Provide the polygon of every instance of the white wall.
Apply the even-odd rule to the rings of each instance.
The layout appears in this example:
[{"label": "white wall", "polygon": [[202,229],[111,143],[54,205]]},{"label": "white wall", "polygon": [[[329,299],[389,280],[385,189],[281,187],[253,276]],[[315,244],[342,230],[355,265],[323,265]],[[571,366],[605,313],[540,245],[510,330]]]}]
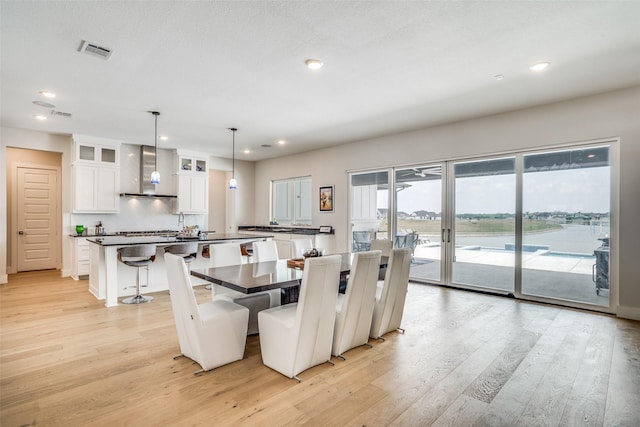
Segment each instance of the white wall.
[{"label": "white wall", "polygon": [[335,213],[319,213],[318,201],[314,200],[313,226],[332,225],[336,230],[337,251],[348,251],[347,184],[347,171],[397,165],[404,165],[514,151],[612,137],[620,137],[620,151],[619,240],[617,248],[619,265],[619,316],[640,319],[640,166],[640,86],[634,88],[495,115],[352,143],[301,154],[258,162],[255,169],[256,223],[265,224],[269,217],[269,185],[272,180],[304,175],[312,175],[314,192],[322,185],[335,185]]}]

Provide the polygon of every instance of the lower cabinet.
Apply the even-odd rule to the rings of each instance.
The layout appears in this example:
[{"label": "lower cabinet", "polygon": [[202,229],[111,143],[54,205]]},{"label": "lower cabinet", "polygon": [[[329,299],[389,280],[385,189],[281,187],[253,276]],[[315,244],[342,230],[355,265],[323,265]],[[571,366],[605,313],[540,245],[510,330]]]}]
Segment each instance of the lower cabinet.
[{"label": "lower cabinet", "polygon": [[72,278],[76,280],[82,279],[86,279],[90,273],[90,250],[89,243],[86,238],[80,237],[74,237],[73,261],[72,272]]}]

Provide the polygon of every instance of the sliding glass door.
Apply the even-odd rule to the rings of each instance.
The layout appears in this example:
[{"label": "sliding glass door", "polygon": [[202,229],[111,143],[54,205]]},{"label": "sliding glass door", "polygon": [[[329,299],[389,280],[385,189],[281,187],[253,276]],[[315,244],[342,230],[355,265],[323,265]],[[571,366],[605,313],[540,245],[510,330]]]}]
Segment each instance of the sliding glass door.
[{"label": "sliding glass door", "polygon": [[451,268],[451,283],[510,292],[514,292],[515,244],[516,226],[515,222],[516,204],[516,192],[515,157],[500,158],[468,162],[457,162],[453,164],[452,172],[453,188],[453,204],[450,209],[451,229],[446,231],[446,238],[453,253]]},{"label": "sliding glass door", "polygon": [[611,187],[611,171],[608,145],[524,155],[522,194],[523,198],[522,283],[522,295],[567,300],[609,307],[609,254]]},{"label": "sliding glass door", "polygon": [[439,164],[434,165],[423,165],[395,170],[395,195],[396,199],[394,247],[411,247],[413,257],[410,272],[411,278],[437,283],[442,281],[442,272],[441,263],[444,248],[441,244],[442,216],[442,191],[443,181],[442,177],[443,167]]},{"label": "sliding glass door", "polygon": [[369,250],[371,239],[390,239],[396,247],[410,247],[412,251],[410,278],[415,281],[490,291],[538,301],[551,301],[578,307],[594,305],[609,308],[612,185],[611,144],[600,143],[553,150],[516,153],[504,156],[398,167],[350,174],[351,251]]}]

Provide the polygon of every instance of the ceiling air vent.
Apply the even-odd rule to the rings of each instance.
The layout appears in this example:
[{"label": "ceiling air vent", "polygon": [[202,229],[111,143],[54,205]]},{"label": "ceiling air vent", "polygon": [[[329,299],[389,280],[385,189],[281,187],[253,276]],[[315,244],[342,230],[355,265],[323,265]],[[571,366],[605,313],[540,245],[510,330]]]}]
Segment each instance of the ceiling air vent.
[{"label": "ceiling air vent", "polygon": [[80,47],[79,52],[84,53],[101,58],[105,60],[109,59],[113,52],[111,49],[104,47],[85,41],[83,41]]},{"label": "ceiling air vent", "polygon": [[51,112],[52,117],[53,116],[60,116],[70,118],[72,117],[72,114],[70,113],[53,110]]}]

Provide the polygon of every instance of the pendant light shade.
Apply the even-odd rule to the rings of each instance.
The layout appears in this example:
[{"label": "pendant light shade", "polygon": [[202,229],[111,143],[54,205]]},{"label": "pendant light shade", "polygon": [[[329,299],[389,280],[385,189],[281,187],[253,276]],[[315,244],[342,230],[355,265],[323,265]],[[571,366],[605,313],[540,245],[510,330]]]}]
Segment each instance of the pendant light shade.
[{"label": "pendant light shade", "polygon": [[151,179],[150,180],[151,184],[160,184],[160,174],[157,168],[157,123],[158,117],[160,113],[156,111],[151,112],[155,117],[155,123],[154,146],[154,170],[151,175]]},{"label": "pendant light shade", "polygon": [[229,189],[237,189],[237,181],[235,178],[235,133],[237,130],[237,128],[230,128],[228,129],[232,131],[233,138],[232,136],[232,177],[229,181]]}]

